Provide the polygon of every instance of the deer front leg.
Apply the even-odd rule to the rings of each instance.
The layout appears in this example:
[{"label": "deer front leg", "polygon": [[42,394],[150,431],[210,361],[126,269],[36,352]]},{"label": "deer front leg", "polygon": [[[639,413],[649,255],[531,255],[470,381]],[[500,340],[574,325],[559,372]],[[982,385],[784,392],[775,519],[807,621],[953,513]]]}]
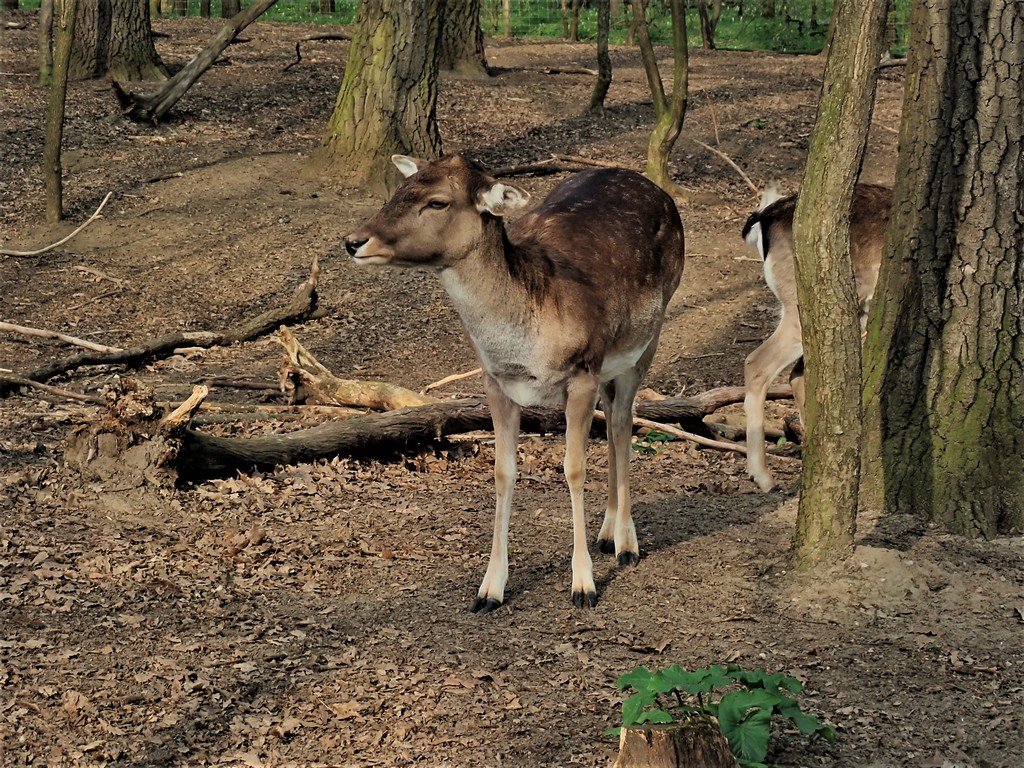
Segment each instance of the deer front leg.
[{"label": "deer front leg", "polygon": [[747,470],[751,478],[766,492],[774,489],[774,481],[766,465],[766,454],[764,438],[764,410],[767,391],[772,381],[788,366],[797,360],[802,354],[801,330],[799,320],[784,312],[781,322],[772,335],[747,358],[745,365],[745,390],[744,408],[746,423]]},{"label": "deer front leg", "polygon": [[585,604],[595,608],[597,601],[597,596],[593,573],[593,566],[586,538],[583,488],[586,475],[586,446],[597,398],[597,381],[594,375],[580,372],[569,383],[567,391],[566,413],[566,449],[564,463],[564,470],[571,497],[573,528],[572,577],[572,599],[575,606],[581,607]]},{"label": "deer front leg", "polygon": [[485,376],[484,383],[486,395],[491,409],[495,435],[495,479],[496,499],[493,538],[488,567],[471,609],[475,613],[489,613],[502,604],[508,576],[508,534],[513,492],[517,471],[517,445],[520,422],[521,408],[507,397],[493,377]]}]

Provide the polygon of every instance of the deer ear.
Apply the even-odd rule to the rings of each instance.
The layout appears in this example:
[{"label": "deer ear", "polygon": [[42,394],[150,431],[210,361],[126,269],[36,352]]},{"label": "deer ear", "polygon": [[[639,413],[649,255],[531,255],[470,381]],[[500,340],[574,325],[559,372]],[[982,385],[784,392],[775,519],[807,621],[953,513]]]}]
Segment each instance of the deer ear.
[{"label": "deer ear", "polygon": [[518,188],[498,182],[495,182],[491,187],[478,193],[476,204],[478,212],[487,212],[497,216],[503,216],[527,205],[530,199],[530,194]]},{"label": "deer ear", "polygon": [[403,176],[407,178],[418,172],[423,165],[425,165],[425,161],[413,157],[396,154],[391,156],[392,162]]}]

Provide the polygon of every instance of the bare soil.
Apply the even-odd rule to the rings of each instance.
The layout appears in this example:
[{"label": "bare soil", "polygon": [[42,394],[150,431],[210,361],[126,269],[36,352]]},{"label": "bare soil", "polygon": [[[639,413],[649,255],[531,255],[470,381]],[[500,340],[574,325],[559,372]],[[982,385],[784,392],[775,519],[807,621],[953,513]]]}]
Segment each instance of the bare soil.
[{"label": "bare soil", "polygon": [[[798,461],[771,460],[785,490],[765,496],[744,475],[742,458],[675,443],[635,459],[632,478],[642,563],[625,570],[603,557],[595,561],[601,600],[596,610],[573,610],[569,598],[570,521],[558,438],[524,436],[513,526],[509,602],[492,616],[467,611],[490,551],[492,444],[481,434],[389,461],[337,460],[177,488],[125,487],[81,477],[62,462],[68,432],[96,417],[97,409],[25,393],[0,400],[0,764],[7,766],[370,766],[608,766],[616,744],[602,733],[619,715],[615,678],[638,664],[695,666],[728,662],[790,672],[805,682],[802,702],[839,728],[835,747],[779,726],[769,760],[778,766],[1018,766],[1022,760],[1024,546],[1018,537],[980,543],[943,535],[910,520],[864,519],[854,559],[809,576],[790,573],[786,554],[794,522]],[[303,171],[326,123],[342,76],[346,44],[309,43],[304,62],[285,73],[294,41],[314,28],[256,23],[158,128],[125,122],[103,82],[75,83],[70,87],[65,161],[69,224],[42,225],[41,155],[45,91],[33,80],[35,17],[25,30],[5,31],[0,42],[0,244],[21,250],[53,241],[90,213],[109,189],[116,192],[103,217],[68,245],[38,258],[0,260],[2,319],[122,346],[174,330],[217,330],[284,301],[320,255],[325,316],[295,329],[302,342],[339,375],[384,379],[413,388],[476,366],[457,319],[433,274],[356,269],[343,255],[340,240],[381,202]],[[671,395],[742,382],[742,360],[772,329],[776,313],[755,255],[744,248],[737,231],[755,200],[734,172],[688,139],[718,144],[759,182],[795,189],[811,129],[822,62],[812,57],[693,51],[688,122],[672,161],[677,180],[694,194],[682,207],[689,259],[647,386]],[[588,45],[495,41],[488,50],[497,74],[486,82],[443,81],[437,108],[447,151],[463,151],[494,167],[568,152],[639,166],[653,112],[635,52],[618,48],[606,116],[580,115],[592,84],[587,76],[539,74],[539,66],[592,65]],[[136,374],[164,400],[183,399],[195,381],[218,375],[274,381],[281,351],[270,338],[171,358]],[[864,176],[872,182],[892,182],[902,73],[884,72]],[[179,67],[216,32],[216,21],[157,21],[164,61]],[[0,368],[25,370],[69,350],[38,340],[0,338]],[[605,457],[594,445],[587,488],[592,538],[603,513]],[[91,367],[55,384],[93,392],[129,371]],[[518,180],[539,198],[562,176]],[[473,379],[448,387],[446,395],[479,390]]]}]

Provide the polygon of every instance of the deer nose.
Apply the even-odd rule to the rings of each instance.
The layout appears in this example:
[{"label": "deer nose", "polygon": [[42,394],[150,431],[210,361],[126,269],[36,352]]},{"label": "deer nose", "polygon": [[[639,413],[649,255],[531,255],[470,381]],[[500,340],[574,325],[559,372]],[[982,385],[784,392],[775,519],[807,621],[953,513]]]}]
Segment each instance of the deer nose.
[{"label": "deer nose", "polygon": [[346,250],[350,256],[355,256],[360,247],[361,247],[367,243],[369,239],[368,237],[351,236],[345,238],[344,242]]}]

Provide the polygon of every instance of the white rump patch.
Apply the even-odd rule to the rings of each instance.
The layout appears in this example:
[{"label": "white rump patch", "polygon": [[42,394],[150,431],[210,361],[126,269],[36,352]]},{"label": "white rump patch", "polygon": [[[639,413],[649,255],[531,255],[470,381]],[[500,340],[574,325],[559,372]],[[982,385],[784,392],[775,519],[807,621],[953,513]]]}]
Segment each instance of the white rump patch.
[{"label": "white rump patch", "polygon": [[526,206],[530,199],[530,194],[516,187],[497,182],[487,190],[479,195],[476,205],[478,212],[488,212],[496,216],[502,216]]},{"label": "white rump patch", "polygon": [[[748,232],[745,240],[752,247],[756,248],[763,261],[766,257],[763,246],[762,227],[759,221],[753,225]],[[758,212],[764,211],[768,207],[783,197],[779,191],[776,183],[771,183],[766,187],[762,193],[758,208]]]}]

